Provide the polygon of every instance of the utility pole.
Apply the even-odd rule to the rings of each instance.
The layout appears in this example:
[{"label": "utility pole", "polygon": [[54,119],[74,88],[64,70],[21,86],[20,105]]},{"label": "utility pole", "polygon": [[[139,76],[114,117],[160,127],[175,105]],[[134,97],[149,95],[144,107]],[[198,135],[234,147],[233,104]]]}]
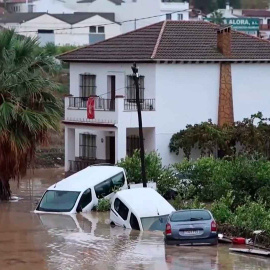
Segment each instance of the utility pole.
[{"label": "utility pole", "polygon": [[143,133],[142,122],[141,108],[140,99],[139,80],[138,68],[137,67],[135,62],[132,67],[133,75],[133,79],[135,84],[136,92],[136,102],[138,115],[139,129],[139,133],[140,151],[141,167],[141,171],[143,186],[145,189],[147,186],[146,174],[145,167],[145,160],[144,141]]},{"label": "utility pole", "polygon": [[134,30],[138,29],[137,28],[137,19],[135,17],[134,22],[134,27],[135,29]]}]

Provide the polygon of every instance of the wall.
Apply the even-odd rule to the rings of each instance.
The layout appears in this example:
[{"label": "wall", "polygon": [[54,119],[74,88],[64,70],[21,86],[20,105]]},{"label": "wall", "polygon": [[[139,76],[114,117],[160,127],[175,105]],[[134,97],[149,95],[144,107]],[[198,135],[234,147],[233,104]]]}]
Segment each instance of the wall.
[{"label": "wall", "polygon": [[165,165],[179,161],[180,157],[170,153],[169,148],[169,143],[173,134],[185,128],[187,124],[193,124],[212,119],[214,123],[217,123],[218,104],[219,92],[219,79],[220,75],[219,64],[172,64],[168,65],[164,64],[159,64],[156,69],[156,101],[157,113],[156,118],[158,119],[156,127],[156,146],[163,159]]},{"label": "wall", "polygon": [[[69,44],[78,46],[87,45],[89,44],[89,26],[94,25],[111,23],[112,22],[99,16],[95,16],[73,25],[72,26],[76,29],[71,29],[55,30],[54,33],[55,45],[64,45]],[[46,29],[50,30],[66,28],[71,28],[71,26],[71,25],[52,16],[46,14],[21,24],[7,24],[2,26],[7,27],[15,27],[17,33],[22,34],[28,36],[36,37],[38,29]],[[121,34],[120,25],[116,24],[105,26],[105,39]],[[75,28],[77,27],[83,27],[88,26],[84,28]]]},{"label": "wall", "polygon": [[262,112],[265,117],[270,117],[270,88],[269,84],[270,72],[270,64],[232,64],[232,77],[233,91],[234,109],[234,113],[235,121],[240,121],[246,118],[259,111]]}]

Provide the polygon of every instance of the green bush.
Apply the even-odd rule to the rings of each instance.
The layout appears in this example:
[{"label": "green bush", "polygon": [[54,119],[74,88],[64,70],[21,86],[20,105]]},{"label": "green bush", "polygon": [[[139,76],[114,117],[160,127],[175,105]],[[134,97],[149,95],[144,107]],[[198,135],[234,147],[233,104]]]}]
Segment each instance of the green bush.
[{"label": "green bush", "polygon": [[198,200],[198,198],[196,198],[193,200],[187,200],[183,199],[180,195],[176,195],[178,196],[174,199],[172,203],[173,207],[177,210],[188,209],[205,209],[206,207],[206,205]]},{"label": "green bush", "polygon": [[101,199],[99,199],[98,204],[96,207],[96,211],[101,212],[103,212],[110,211],[111,205],[111,204],[110,200],[103,198]]},{"label": "green bush", "polygon": [[[126,171],[129,182],[140,183],[142,182],[141,173],[141,165],[140,154],[138,150],[136,150],[133,155],[133,156],[122,159],[118,164],[118,166],[124,168]],[[155,152],[151,152],[147,154],[146,153],[145,157],[146,175],[147,181],[152,181],[156,182],[159,177],[163,171],[162,162],[161,158],[159,154]]]}]

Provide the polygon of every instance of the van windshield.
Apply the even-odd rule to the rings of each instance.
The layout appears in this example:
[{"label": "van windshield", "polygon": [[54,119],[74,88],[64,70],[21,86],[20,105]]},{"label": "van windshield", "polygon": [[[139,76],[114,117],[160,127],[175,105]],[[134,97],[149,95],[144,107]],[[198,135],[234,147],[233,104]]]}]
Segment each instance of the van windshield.
[{"label": "van windshield", "polygon": [[141,218],[141,220],[144,232],[145,231],[157,231],[155,230],[161,231],[165,231],[165,229],[167,221],[169,215],[163,215],[165,216],[149,217],[145,218]]},{"label": "van windshield", "polygon": [[50,190],[45,193],[37,209],[38,211],[55,212],[68,212],[72,210],[75,204],[80,193],[81,192],[67,191],[54,191]]}]

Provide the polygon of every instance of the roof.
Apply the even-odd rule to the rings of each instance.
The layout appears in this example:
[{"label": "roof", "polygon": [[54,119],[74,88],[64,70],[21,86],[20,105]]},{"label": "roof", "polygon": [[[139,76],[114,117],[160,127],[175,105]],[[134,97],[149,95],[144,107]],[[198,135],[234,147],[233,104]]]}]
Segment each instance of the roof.
[{"label": "roof", "polygon": [[244,16],[253,17],[270,17],[270,10],[258,9],[244,9],[242,12],[243,17]]},{"label": "roof", "polygon": [[115,196],[116,196],[129,208],[130,208],[133,213],[139,217],[146,217],[167,215],[171,213],[171,212],[175,210],[169,202],[162,197],[158,192],[151,188],[136,188],[134,189],[130,189],[124,190],[117,192]]},{"label": "roof", "polygon": [[78,172],[79,173],[74,174],[67,178],[62,180],[48,188],[48,190],[52,190],[73,191],[80,191],[78,192],[84,191],[88,188],[94,186],[111,177],[116,174],[120,173],[124,171],[122,168],[114,166],[90,166],[83,170]]},{"label": "roof", "polygon": [[217,32],[219,26],[210,22],[200,21],[167,21],[154,24],[110,39],[63,54],[59,58],[65,61],[90,62],[101,62],[105,61],[120,62],[130,62],[134,61],[141,62],[152,62],[166,60],[205,60],[250,59],[270,59],[270,42],[242,33],[232,30],[232,56],[226,57],[217,49]]},{"label": "roof", "polygon": [[[120,5],[125,2],[122,0],[107,0],[117,5]],[[80,0],[76,2],[79,3],[91,3],[97,0]]]},{"label": "roof", "polygon": [[26,22],[46,14],[53,17],[65,22],[69,24],[75,24],[79,22],[83,21],[94,16],[100,16],[104,18],[113,22],[115,21],[115,14],[113,13],[76,13],[76,12],[72,14],[63,14],[65,13],[59,14],[39,13],[13,13],[0,16],[0,23],[21,23]]}]

